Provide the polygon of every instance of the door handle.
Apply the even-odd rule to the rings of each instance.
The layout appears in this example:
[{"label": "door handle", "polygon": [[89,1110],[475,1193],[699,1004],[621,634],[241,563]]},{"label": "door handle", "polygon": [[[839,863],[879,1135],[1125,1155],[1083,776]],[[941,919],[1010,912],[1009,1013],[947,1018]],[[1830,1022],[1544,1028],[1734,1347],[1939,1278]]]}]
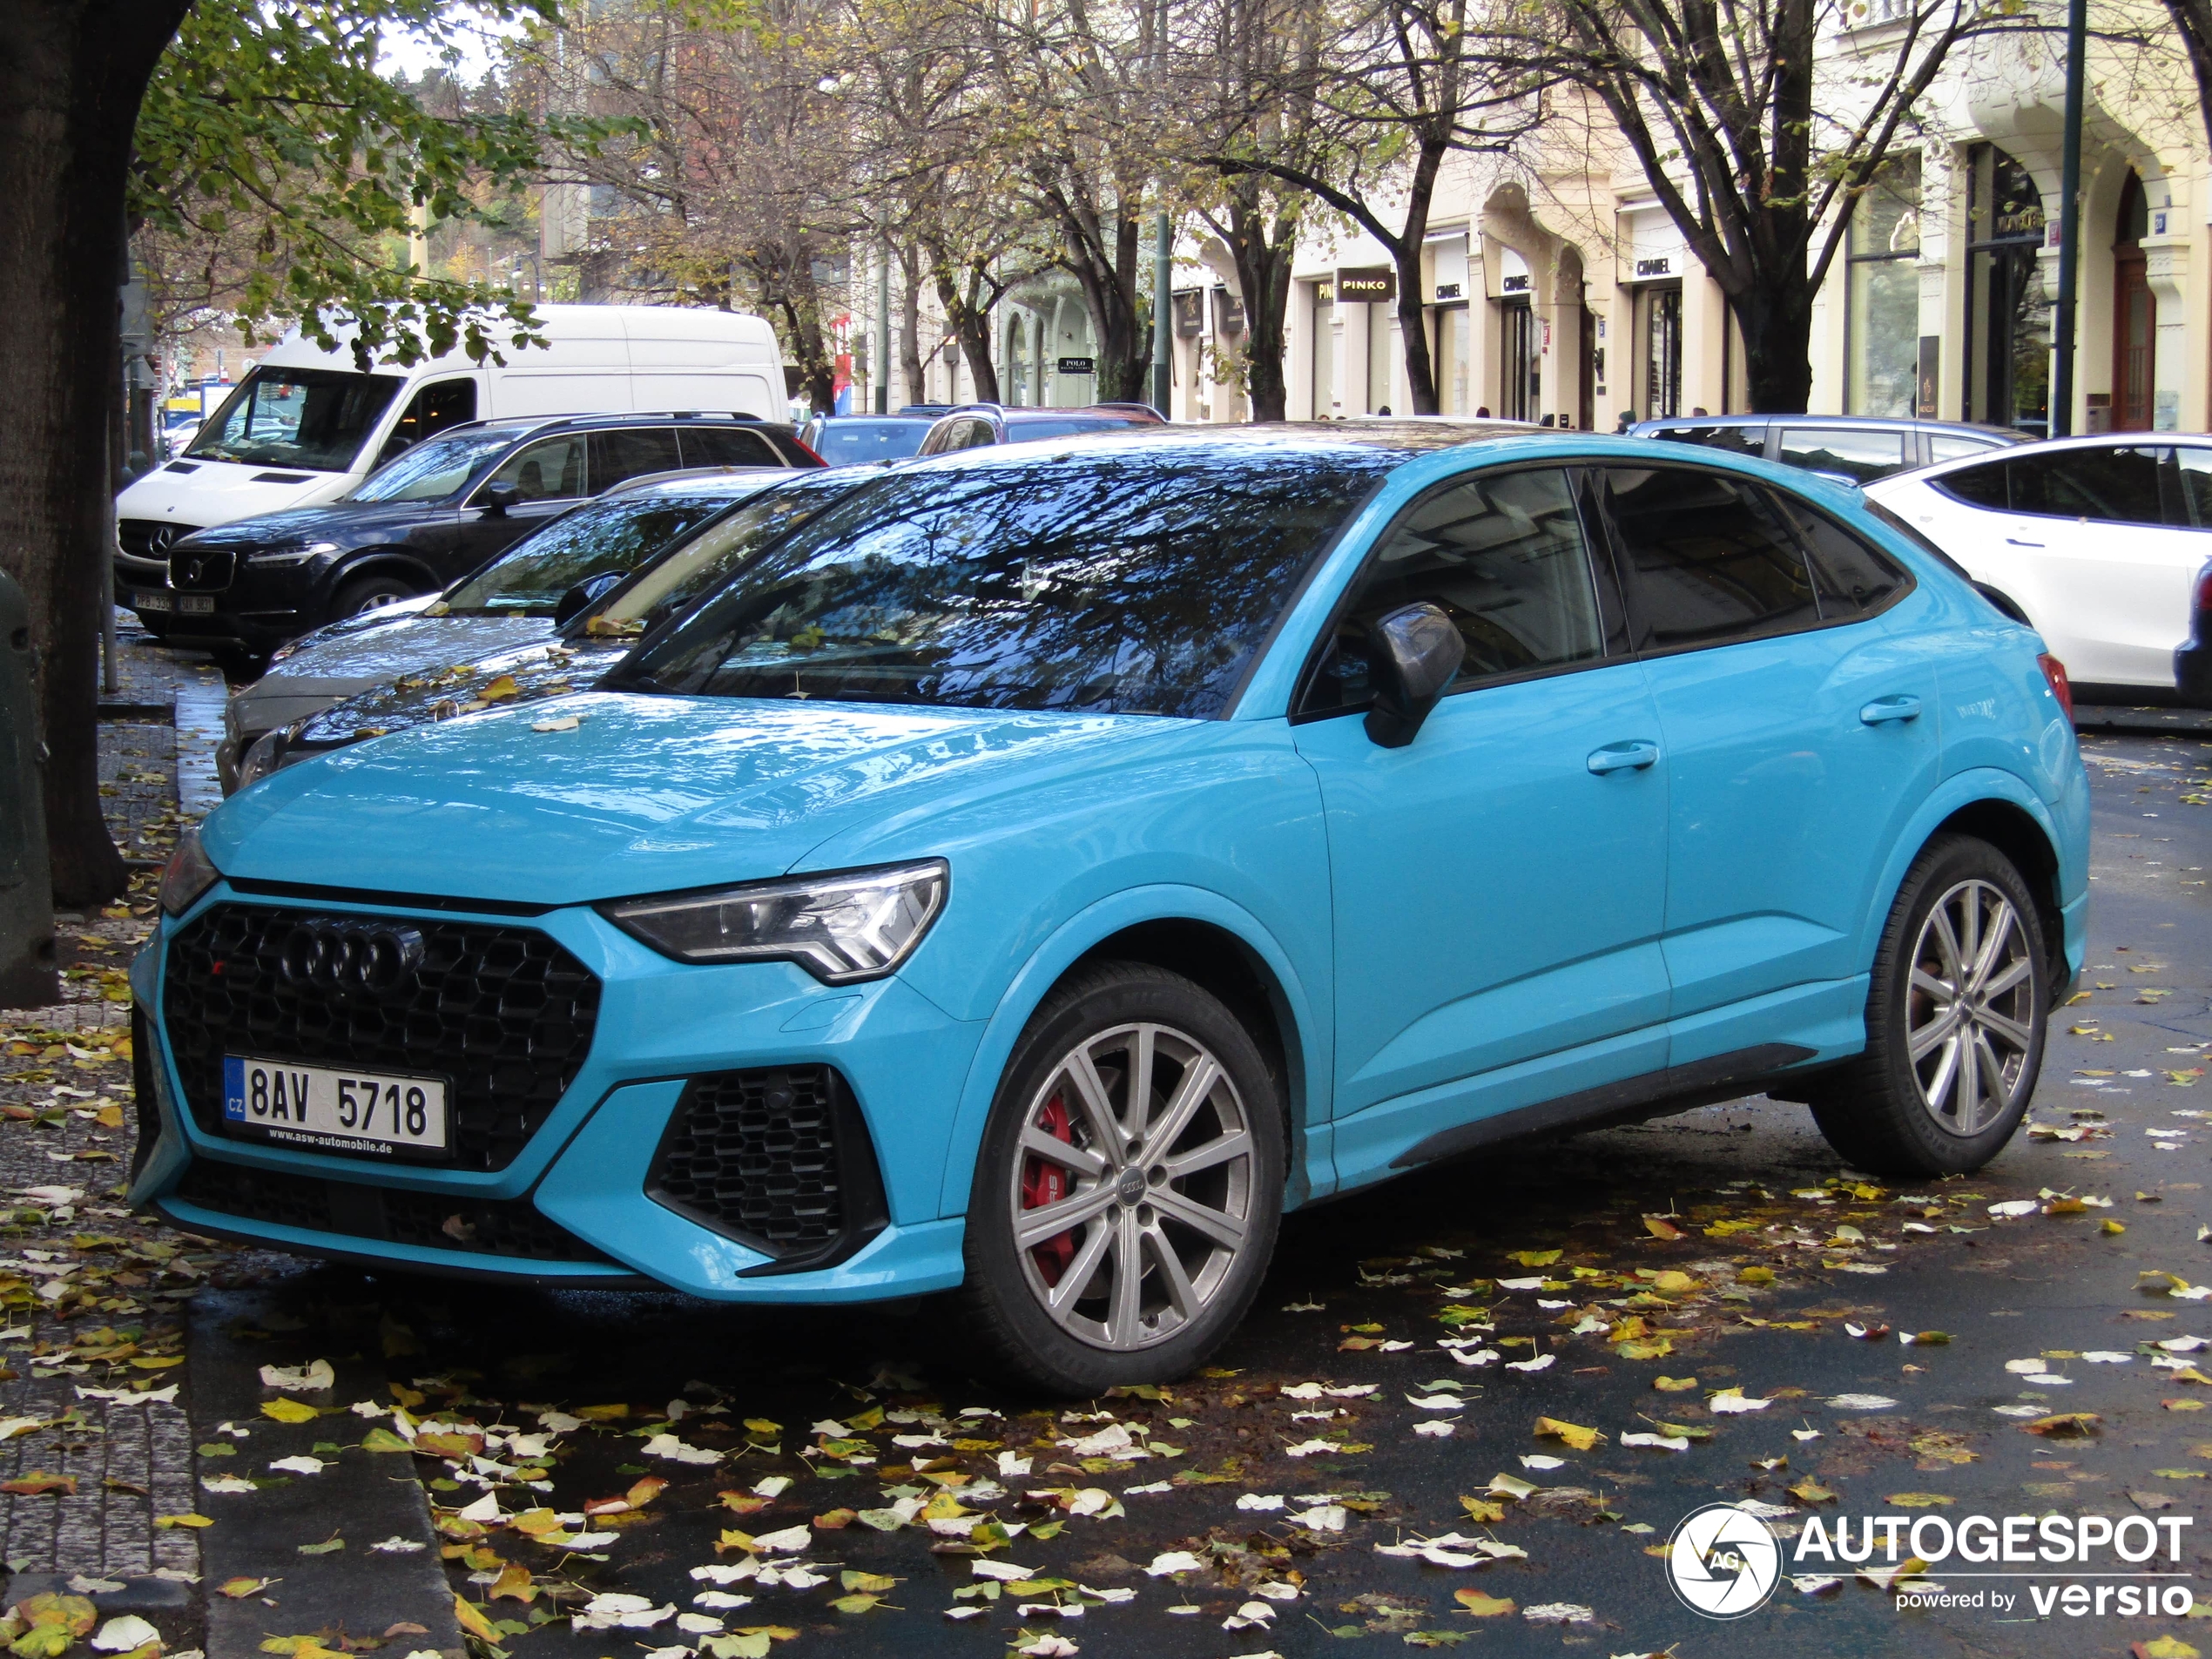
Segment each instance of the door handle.
[{"label": "door handle", "polygon": [[2047,545],[2044,542],[2030,541],[2007,536],[2006,540],[2007,544],[2014,546],[2041,549]]},{"label": "door handle", "polygon": [[1895,722],[1909,722],[1918,718],[1922,709],[1921,698],[1907,694],[1892,694],[1872,700],[1861,708],[1859,718],[1864,724],[1870,725]]},{"label": "door handle", "polygon": [[1654,765],[1661,755],[1657,744],[1648,740],[1631,740],[1608,744],[1590,752],[1587,759],[1588,770],[1594,774],[1602,775],[1622,770],[1642,770]]}]

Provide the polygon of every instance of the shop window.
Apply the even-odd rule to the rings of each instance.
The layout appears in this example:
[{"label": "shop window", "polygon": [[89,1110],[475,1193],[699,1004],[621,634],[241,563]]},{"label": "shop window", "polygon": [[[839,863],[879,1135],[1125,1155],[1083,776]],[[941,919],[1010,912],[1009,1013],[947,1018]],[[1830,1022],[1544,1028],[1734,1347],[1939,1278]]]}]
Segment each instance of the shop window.
[{"label": "shop window", "polygon": [[1885,168],[1857,206],[1850,229],[1848,340],[1849,365],[1848,411],[1858,415],[1910,417],[1916,413],[1919,361],[1919,281],[1920,160],[1917,155],[1899,158]]},{"label": "shop window", "polygon": [[2045,239],[2045,211],[2040,191],[2025,168],[1995,145],[1979,145],[1970,151],[1968,164],[1968,280],[1966,330],[1966,417],[1973,421],[2013,427],[2036,436],[2048,435],[2048,387],[2053,307],[2044,292],[2038,253]]}]

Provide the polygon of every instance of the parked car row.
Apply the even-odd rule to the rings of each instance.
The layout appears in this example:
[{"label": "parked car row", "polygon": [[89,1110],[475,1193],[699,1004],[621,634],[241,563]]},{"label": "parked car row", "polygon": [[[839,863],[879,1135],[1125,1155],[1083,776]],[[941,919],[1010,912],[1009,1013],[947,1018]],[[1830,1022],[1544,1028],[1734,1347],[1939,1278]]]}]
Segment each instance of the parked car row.
[{"label": "parked car row", "polygon": [[[242,788],[182,843],[163,883],[161,929],[136,967],[144,1108],[132,1198],[190,1230],[381,1268],[583,1287],[658,1286],[729,1302],[847,1302],[957,1290],[981,1355],[1042,1391],[1077,1397],[1183,1374],[1227,1340],[1261,1282],[1285,1211],[1507,1138],[1758,1091],[1804,1102],[1854,1166],[1926,1178],[1979,1167],[2017,1130],[2083,946],[2088,802],[2059,662],[1908,520],[1858,489],[1718,447],[1433,421],[1082,431],[1016,442],[1042,414],[951,412],[941,452],[890,464],[630,479],[537,526],[440,595],[328,625],[241,697],[227,747]],[[586,420],[524,437],[581,439],[635,428]],[[438,501],[475,501],[488,451]]]}]

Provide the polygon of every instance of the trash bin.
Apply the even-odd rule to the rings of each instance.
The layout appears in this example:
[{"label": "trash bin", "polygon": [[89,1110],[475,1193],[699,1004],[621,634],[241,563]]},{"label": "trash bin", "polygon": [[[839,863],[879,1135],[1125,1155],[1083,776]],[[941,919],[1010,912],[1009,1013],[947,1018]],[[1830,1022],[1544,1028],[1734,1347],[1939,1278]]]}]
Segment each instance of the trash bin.
[{"label": "trash bin", "polygon": [[43,811],[38,728],[28,608],[19,586],[4,572],[0,572],[0,1008],[45,1007],[59,1001],[48,853]]}]

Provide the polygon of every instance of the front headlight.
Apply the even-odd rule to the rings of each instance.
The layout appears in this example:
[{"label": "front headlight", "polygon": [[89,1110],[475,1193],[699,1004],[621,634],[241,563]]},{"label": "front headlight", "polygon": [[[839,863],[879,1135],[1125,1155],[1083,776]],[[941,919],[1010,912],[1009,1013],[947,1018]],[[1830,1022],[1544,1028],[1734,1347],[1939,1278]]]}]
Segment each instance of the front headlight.
[{"label": "front headlight", "polygon": [[296,565],[314,557],[337,550],[337,543],[327,541],[320,541],[315,543],[282,545],[246,552],[244,562],[249,565],[264,568]]},{"label": "front headlight", "polygon": [[826,983],[841,984],[881,977],[894,971],[917,947],[944,906],[950,874],[944,860],[921,862],[749,884],[715,891],[618,901],[598,907],[610,921],[659,952],[685,961],[790,961]]},{"label": "front headlight", "polygon": [[172,918],[182,915],[221,877],[221,873],[204,851],[198,826],[188,829],[181,835],[160,880],[158,900],[164,913]]},{"label": "front headlight", "polygon": [[287,738],[287,731],[277,729],[266,732],[247,748],[239,764],[237,791],[240,792],[280,769],[282,764]]}]

